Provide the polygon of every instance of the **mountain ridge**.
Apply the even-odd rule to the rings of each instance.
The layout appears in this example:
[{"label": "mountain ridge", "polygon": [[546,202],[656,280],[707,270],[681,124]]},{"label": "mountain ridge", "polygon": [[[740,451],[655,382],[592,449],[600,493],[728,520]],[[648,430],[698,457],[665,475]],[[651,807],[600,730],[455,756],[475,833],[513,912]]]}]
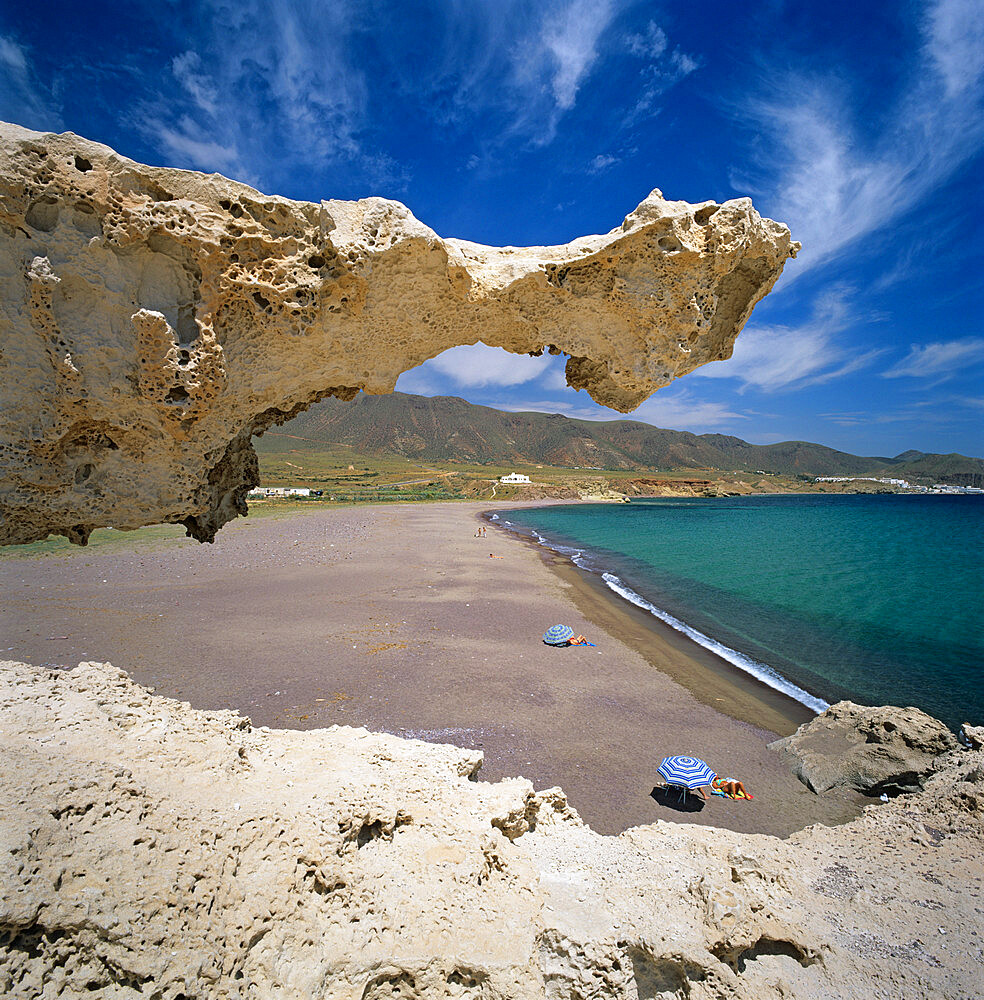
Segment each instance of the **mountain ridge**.
[{"label": "mountain ridge", "polygon": [[349,445],[365,454],[393,454],[420,460],[482,464],[507,463],[631,471],[694,469],[816,476],[849,476],[890,475],[894,478],[958,478],[962,485],[984,485],[984,459],[954,454],[944,455],[908,450],[895,457],[854,455],[819,444],[793,440],[758,446],[731,435],[675,431],[632,420],[591,421],[534,411],[503,411],[450,396],[429,397],[398,393],[375,396],[360,394],[351,403],[326,398],[257,441],[260,451],[276,450],[278,436],[291,435],[325,443]]}]

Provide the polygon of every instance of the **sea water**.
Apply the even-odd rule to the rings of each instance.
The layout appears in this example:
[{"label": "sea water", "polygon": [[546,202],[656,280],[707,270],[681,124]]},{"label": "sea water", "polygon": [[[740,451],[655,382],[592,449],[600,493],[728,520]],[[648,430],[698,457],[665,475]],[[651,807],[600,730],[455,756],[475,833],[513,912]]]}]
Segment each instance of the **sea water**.
[{"label": "sea water", "polygon": [[498,513],[497,520],[569,556],[583,569],[601,576],[610,589],[770,685],[817,711],[845,697],[863,704],[914,705],[956,727],[963,721],[984,725],[984,571],[984,495],[815,495],[708,499],[652,499],[620,505],[596,504],[534,508]]}]

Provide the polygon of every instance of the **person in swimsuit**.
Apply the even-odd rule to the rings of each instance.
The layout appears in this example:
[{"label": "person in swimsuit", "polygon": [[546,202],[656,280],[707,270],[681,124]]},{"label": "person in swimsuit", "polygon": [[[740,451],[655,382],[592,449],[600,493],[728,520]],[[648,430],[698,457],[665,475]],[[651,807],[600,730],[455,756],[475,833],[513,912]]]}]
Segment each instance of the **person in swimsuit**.
[{"label": "person in swimsuit", "polygon": [[733,797],[750,799],[753,797],[746,790],[743,784],[740,780],[731,777],[727,778],[716,777],[712,780],[711,785],[714,790],[721,791],[728,795]]}]

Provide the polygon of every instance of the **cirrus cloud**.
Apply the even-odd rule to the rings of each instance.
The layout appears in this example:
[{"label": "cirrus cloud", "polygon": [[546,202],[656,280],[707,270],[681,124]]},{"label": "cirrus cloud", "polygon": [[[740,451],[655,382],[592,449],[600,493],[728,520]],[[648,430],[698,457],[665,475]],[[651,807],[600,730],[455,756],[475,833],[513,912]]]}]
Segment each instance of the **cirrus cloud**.
[{"label": "cirrus cloud", "polygon": [[962,339],[911,346],[908,354],[889,369],[881,373],[883,378],[911,377],[916,378],[930,378],[940,381],[966,372],[967,367],[984,362],[984,338],[972,337]]}]

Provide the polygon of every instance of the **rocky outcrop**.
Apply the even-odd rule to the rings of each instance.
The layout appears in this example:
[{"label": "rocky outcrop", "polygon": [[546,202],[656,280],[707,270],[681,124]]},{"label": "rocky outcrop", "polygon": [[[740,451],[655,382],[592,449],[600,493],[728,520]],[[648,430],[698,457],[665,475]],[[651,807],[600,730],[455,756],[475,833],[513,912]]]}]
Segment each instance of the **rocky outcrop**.
[{"label": "rocky outcrop", "polygon": [[628,497],[604,477],[586,477],[570,476],[544,483],[534,483],[510,489],[509,498],[526,502],[546,500],[567,500],[603,503],[621,503],[628,502]]},{"label": "rocky outcrop", "polygon": [[623,485],[629,496],[652,497],[717,497],[735,495],[735,483],[725,484],[719,480],[687,479],[647,479],[641,478],[628,481]]},{"label": "rocky outcrop", "polygon": [[705,363],[730,356],[735,336],[798,248],[786,227],[758,216],[748,199],[696,205],[666,201],[656,190],[613,231],[556,247],[496,248],[440,237],[398,203],[378,198],[310,203],[269,196],[219,176],[143,166],[73,134],[47,136],[6,124],[0,127],[0,395],[0,543],[25,542],[58,532],[82,544],[97,525],[130,528],[154,522],[183,523],[197,539],[209,541],[222,524],[245,511],[245,494],[258,480],[251,437],[325,397],[390,392],[401,373],[453,346],[480,341],[516,353],[565,353],[568,383],[608,406],[627,412],[659,387]]},{"label": "rocky outcrop", "polygon": [[789,758],[795,775],[811,790],[820,793],[837,786],[847,786],[868,795],[894,794],[917,791],[937,769],[946,754],[957,746],[957,740],[944,724],[916,708],[866,707],[846,701],[834,704],[815,719],[800,727],[793,735],[771,743],[770,747]]},{"label": "rocky outcrop", "polygon": [[785,840],[663,822],[603,838],[582,824],[559,789],[538,792],[523,778],[488,784],[476,780],[481,754],[340,727],[308,732],[256,729],[235,713],[198,711],[147,692],[110,664],[84,663],[70,672],[0,662],[0,760],[5,805],[0,812],[0,995],[11,998],[274,998],[615,998],[705,998],[964,997],[978,994],[982,957],[978,929],[984,801],[984,752],[967,748],[947,751],[921,794],[870,807],[855,822],[839,828],[811,827]]}]

